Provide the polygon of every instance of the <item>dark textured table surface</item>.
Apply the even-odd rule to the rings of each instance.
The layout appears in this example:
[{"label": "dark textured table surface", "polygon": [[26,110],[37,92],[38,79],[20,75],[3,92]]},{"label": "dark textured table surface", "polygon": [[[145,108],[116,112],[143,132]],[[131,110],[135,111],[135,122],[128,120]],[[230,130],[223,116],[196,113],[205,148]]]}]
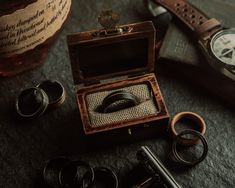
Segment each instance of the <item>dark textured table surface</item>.
[{"label": "dark textured table surface", "polygon": [[[121,0],[117,1],[111,0],[102,0],[98,1],[94,0],[73,0],[72,14],[63,31],[59,39],[53,47],[50,54],[45,63],[42,67],[14,77],[0,80],[0,188],[31,188],[36,187],[40,188],[45,187],[41,179],[41,175],[44,164],[49,159],[61,156],[67,156],[73,158],[89,161],[94,166],[104,165],[115,169],[119,176],[121,183],[121,187],[126,187],[127,178],[134,167],[138,164],[135,155],[137,150],[142,145],[146,145],[150,147],[169,169],[182,187],[189,188],[213,188],[223,187],[230,188],[235,186],[235,135],[235,113],[233,109],[188,80],[183,78],[176,74],[173,74],[162,66],[157,64],[157,77],[169,111],[171,116],[182,111],[194,111],[201,115],[205,120],[207,124],[206,136],[209,146],[209,152],[207,158],[200,164],[192,168],[181,169],[174,166],[170,159],[170,142],[167,136],[163,136],[115,146],[99,149],[95,151],[89,151],[80,136],[81,126],[75,95],[73,81],[65,38],[67,34],[97,28],[96,18],[100,10],[106,8],[111,8],[122,13],[122,23],[129,23],[148,19],[147,15],[141,0]],[[55,79],[61,81],[64,85],[67,92],[67,96],[65,104],[60,108],[53,111],[49,111],[37,120],[31,121],[17,121],[13,115],[13,109],[15,98],[20,91],[24,88],[32,86],[46,79]]]}]

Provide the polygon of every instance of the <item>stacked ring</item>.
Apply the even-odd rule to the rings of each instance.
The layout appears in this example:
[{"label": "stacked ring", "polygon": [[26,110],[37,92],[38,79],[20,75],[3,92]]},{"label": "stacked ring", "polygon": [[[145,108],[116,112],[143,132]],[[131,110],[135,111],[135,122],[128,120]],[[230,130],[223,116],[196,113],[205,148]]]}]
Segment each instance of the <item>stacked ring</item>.
[{"label": "stacked ring", "polygon": [[[78,186],[82,188],[88,188],[93,185],[94,181],[94,171],[89,164],[83,161],[74,161],[70,163],[63,167],[59,173],[59,180],[61,187],[67,188],[65,187],[69,187],[68,188],[75,186],[74,187]],[[86,173],[85,173],[82,175],[79,174],[79,170],[83,168],[85,168],[88,173],[89,171],[90,177],[90,179],[88,184],[86,185],[88,186],[84,186],[82,182]]]},{"label": "stacked ring", "polygon": [[139,102],[136,96],[131,93],[127,91],[121,90],[119,90],[111,93],[105,97],[101,105],[104,113],[109,113],[121,110],[127,108],[135,106],[139,104]]},{"label": "stacked ring", "polygon": [[[100,178],[102,180],[106,180],[106,182],[107,182],[108,186],[107,184],[107,187],[114,188],[118,188],[118,178],[115,172],[107,168],[103,167],[97,167],[93,170],[95,171],[96,179]],[[109,181],[108,182],[107,180],[111,180]]]},{"label": "stacked ring", "polygon": [[92,168],[89,163],[82,161],[76,160],[78,161],[72,161],[66,158],[60,157],[61,158],[54,159],[47,162],[45,167],[44,168],[43,173],[43,177],[46,184],[52,187],[57,188],[70,188],[74,187],[83,188],[93,188],[101,186],[101,187],[118,188],[119,183],[118,178],[115,172],[108,168],[104,167],[100,167]]},{"label": "stacked ring", "polygon": [[[108,168],[104,167],[95,167],[94,170],[95,176],[95,180],[93,185],[92,188],[101,187],[118,188],[118,184],[119,184],[118,178],[115,172]],[[83,180],[83,187],[86,187],[84,186],[86,183],[86,177],[84,177]],[[91,176],[89,175],[91,174],[86,174],[87,177]]]},{"label": "stacked ring", "polygon": [[65,90],[63,86],[60,82],[57,81],[45,80],[37,86],[39,88],[44,90],[44,91],[47,95],[49,99],[49,107],[57,107],[61,105],[65,101],[66,93],[65,95]]},{"label": "stacked ring", "polygon": [[16,100],[16,110],[19,116],[25,118],[33,118],[38,117],[43,114],[47,107],[49,103],[49,101],[48,97],[45,92],[41,89],[36,87],[32,87],[22,91],[19,95]]},{"label": "stacked ring", "polygon": [[31,87],[24,90],[20,92],[20,93],[16,99],[16,111],[19,116],[25,118],[35,118],[40,116],[45,112],[47,108],[52,107],[59,107],[65,100],[66,95],[65,94],[65,90],[63,86],[60,82],[56,81],[54,81],[46,80],[35,87]]},{"label": "stacked ring", "polygon": [[171,135],[173,138],[174,140],[177,137],[178,141],[178,143],[185,146],[190,146],[195,145],[201,140],[197,137],[198,138],[189,138],[179,137],[176,136],[179,134],[176,131],[175,126],[178,121],[182,119],[187,118],[193,120],[198,125],[200,134],[203,135],[205,134],[206,129],[206,125],[202,117],[195,113],[191,112],[182,112],[175,115],[170,124],[169,130]]},{"label": "stacked ring", "polygon": [[57,188],[55,187],[60,187],[59,176],[60,172],[63,167],[71,162],[69,159],[61,157],[62,158],[53,159],[47,162],[43,170],[43,177],[46,184],[51,186],[52,187]]},{"label": "stacked ring", "polygon": [[[174,157],[182,164],[189,166],[193,166],[199,163],[204,160],[207,155],[208,151],[208,146],[206,140],[203,136],[202,134],[197,131],[193,130],[185,130],[178,134],[172,145],[172,149]],[[188,161],[184,159],[178,154],[177,147],[177,143],[180,143],[180,141],[184,135],[188,135],[189,134],[194,135],[196,137],[202,142],[203,146],[203,152],[201,156],[196,160],[192,161]]]}]

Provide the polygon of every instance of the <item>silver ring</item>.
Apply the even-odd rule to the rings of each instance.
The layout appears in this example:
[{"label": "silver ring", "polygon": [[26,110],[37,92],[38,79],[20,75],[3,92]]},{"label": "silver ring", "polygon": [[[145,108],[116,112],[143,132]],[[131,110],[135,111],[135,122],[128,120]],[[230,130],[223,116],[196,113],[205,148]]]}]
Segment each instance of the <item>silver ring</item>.
[{"label": "silver ring", "polygon": [[[199,163],[204,160],[207,155],[208,151],[208,145],[206,140],[203,135],[199,132],[194,130],[185,130],[178,134],[172,145],[172,151],[175,158],[182,164],[189,166],[193,166]],[[180,143],[180,140],[183,138],[181,137],[188,134],[191,134],[200,139],[203,145],[203,152],[201,156],[197,159],[193,161],[189,161],[184,159],[178,154],[177,147],[177,143]]]},{"label": "silver ring", "polygon": [[47,94],[41,89],[36,87],[32,87],[22,91],[18,96],[16,100],[16,110],[19,116],[23,117],[24,118],[33,118],[38,117],[44,113],[47,108],[49,101]]},{"label": "silver ring", "polygon": [[64,88],[62,84],[58,81],[54,81],[48,80],[44,81],[36,86],[39,88],[43,90],[47,95],[49,99],[49,107],[57,107],[63,104],[65,100],[66,96],[66,93]]}]

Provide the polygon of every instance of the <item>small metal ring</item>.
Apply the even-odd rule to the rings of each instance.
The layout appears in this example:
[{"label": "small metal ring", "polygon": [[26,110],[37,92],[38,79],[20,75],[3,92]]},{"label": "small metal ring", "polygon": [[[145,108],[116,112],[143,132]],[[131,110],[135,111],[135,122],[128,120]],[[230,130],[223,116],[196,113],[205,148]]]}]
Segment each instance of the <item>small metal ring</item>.
[{"label": "small metal ring", "polygon": [[[206,140],[203,135],[199,132],[194,130],[185,130],[178,134],[176,138],[173,142],[172,147],[172,151],[174,156],[178,161],[179,162],[185,165],[189,166],[193,166],[199,163],[204,160],[207,155],[208,151],[208,145]],[[188,134],[191,134],[197,137],[200,139],[203,145],[203,152],[201,156],[201,157],[196,160],[192,161],[188,161],[184,159],[178,154],[177,149],[177,144],[181,138],[183,136]]]},{"label": "small metal ring", "polygon": [[[176,131],[175,126],[178,121],[183,119],[186,118],[187,118],[196,122],[199,127],[199,132],[200,130],[201,135],[204,135],[206,131],[206,126],[205,122],[202,117],[197,114],[193,112],[183,112],[176,114],[172,120],[170,124],[169,130],[171,135],[173,138],[174,140],[177,137],[178,133]],[[197,138],[188,139],[188,138],[179,137],[179,144],[186,146],[190,146],[198,144],[200,140]]]},{"label": "small metal ring", "polygon": [[[104,113],[109,113],[113,112],[127,108],[135,106],[139,104],[139,102],[136,96],[129,92],[124,90],[119,90],[121,91],[116,91],[111,93],[105,97],[101,105]],[[115,108],[111,106],[115,103],[119,101],[124,101],[124,103],[122,103],[119,105],[115,106]]]},{"label": "small metal ring", "polygon": [[36,86],[41,89],[48,95],[49,101],[49,106],[52,107],[57,107],[64,103],[66,97],[66,93],[64,88],[62,84],[58,81],[54,80],[55,81],[48,80],[46,80],[44,81],[38,85]]},{"label": "small metal ring", "polygon": [[[108,181],[112,181],[108,183],[110,183],[109,188],[118,188],[119,184],[118,178],[115,172],[112,170],[108,168],[104,167],[96,167],[94,168],[95,178],[94,183],[94,187],[96,187],[96,181],[99,177],[100,178],[99,180],[103,182],[104,182],[104,184],[108,182]],[[85,182],[85,178],[84,176],[82,184],[84,186],[81,188],[84,188]],[[88,173],[87,175],[89,175]]]},{"label": "small metal ring", "polygon": [[55,159],[54,159],[47,161],[47,162],[43,170],[43,175],[44,181],[45,181],[47,185],[49,185],[53,187],[58,187],[60,186],[59,179],[59,173],[64,166],[70,162],[72,162],[68,159],[63,157]]},{"label": "small metal ring", "polygon": [[[77,186],[77,184],[83,188],[87,188],[88,188],[93,185],[95,177],[94,171],[92,167],[87,163],[86,162],[77,160],[78,161],[74,161],[68,164],[61,169],[59,173],[59,178],[60,186],[63,187]],[[84,187],[82,183],[83,183],[83,180],[86,173],[84,175],[81,179],[79,179],[79,175],[78,173],[79,167],[85,167],[88,171],[91,176],[90,177],[90,181],[87,187]],[[69,170],[71,174],[69,175],[71,175],[70,178],[73,178],[73,182],[67,182],[69,181],[65,179],[66,172],[67,174]]]},{"label": "small metal ring", "polygon": [[[32,87],[24,90],[19,94],[16,100],[16,110],[19,116],[23,117],[24,118],[33,118],[38,117],[44,113],[47,108],[49,101],[48,97],[45,92],[41,89],[36,87]],[[28,106],[21,106],[25,104],[21,104],[24,100],[24,98],[29,97],[33,97],[29,95],[35,95],[37,92],[40,96],[39,106],[37,107],[35,106],[36,109],[33,112],[29,113],[22,112],[25,111],[21,108],[28,108]],[[38,99],[36,95],[34,98],[29,99],[28,103],[29,102],[35,103],[36,99],[37,101]]]}]

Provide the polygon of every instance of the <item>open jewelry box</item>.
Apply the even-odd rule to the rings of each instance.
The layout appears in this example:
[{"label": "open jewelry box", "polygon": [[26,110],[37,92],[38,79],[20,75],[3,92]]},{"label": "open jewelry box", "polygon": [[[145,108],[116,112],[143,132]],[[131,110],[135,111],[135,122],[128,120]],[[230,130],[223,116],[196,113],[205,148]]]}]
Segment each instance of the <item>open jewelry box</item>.
[{"label": "open jewelry box", "polygon": [[[148,21],[121,26],[116,29],[111,31],[101,30],[90,31],[69,35],[67,39],[74,80],[76,87],[76,95],[84,132],[87,137],[98,136],[102,138],[105,136],[111,139],[121,140],[141,138],[155,135],[163,130],[166,130],[169,118],[168,112],[154,73],[155,55],[155,29],[152,22]],[[102,112],[101,107],[102,102],[106,96],[113,92],[122,90],[127,91],[138,97],[139,103],[135,106],[109,113]]]}]

